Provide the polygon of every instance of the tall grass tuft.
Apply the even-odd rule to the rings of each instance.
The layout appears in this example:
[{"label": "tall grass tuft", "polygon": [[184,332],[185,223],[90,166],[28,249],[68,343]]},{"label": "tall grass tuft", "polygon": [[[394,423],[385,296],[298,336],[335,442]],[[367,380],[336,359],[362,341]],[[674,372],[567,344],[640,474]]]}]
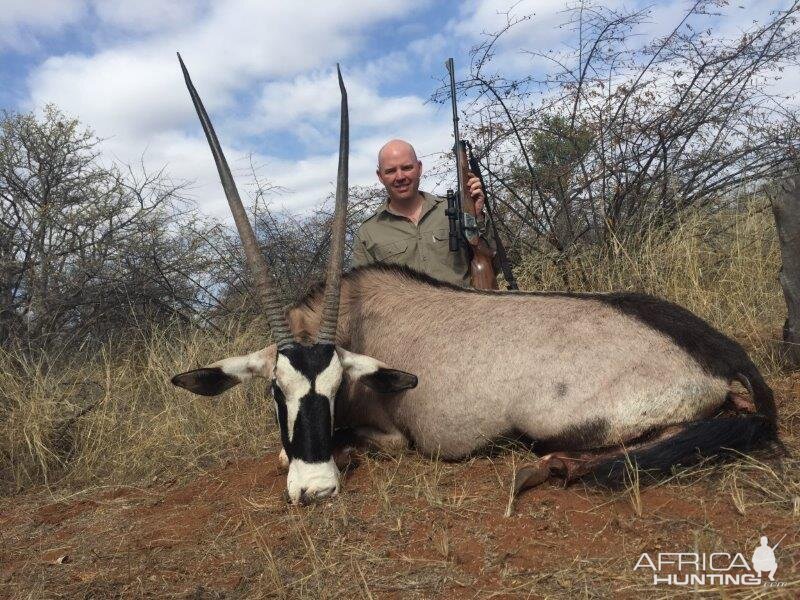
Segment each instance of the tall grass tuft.
[{"label": "tall grass tuft", "polygon": [[786,310],[778,278],[780,255],[771,212],[766,204],[755,199],[739,211],[720,212],[710,218],[707,214],[686,215],[672,228],[653,228],[644,232],[634,241],[614,239],[608,244],[589,246],[577,252],[568,262],[530,255],[519,267],[519,280],[526,289],[564,290],[566,281],[572,291],[634,291],[652,294],[681,304],[744,345],[756,362],[769,373],[775,374],[779,368],[779,341]]},{"label": "tall grass tuft", "polygon": [[218,398],[199,398],[170,384],[171,375],[233,354],[249,352],[269,342],[234,323],[224,332],[186,331],[170,327],[153,332],[146,340],[130,340],[128,350],[121,353],[102,352],[92,357],[53,361],[51,366],[16,354],[0,353],[0,488],[7,493],[17,492],[36,484],[62,483],[71,487],[132,482],[156,477],[172,478],[222,460],[225,456],[260,453],[267,446],[277,446],[272,405],[264,384],[242,386]]}]

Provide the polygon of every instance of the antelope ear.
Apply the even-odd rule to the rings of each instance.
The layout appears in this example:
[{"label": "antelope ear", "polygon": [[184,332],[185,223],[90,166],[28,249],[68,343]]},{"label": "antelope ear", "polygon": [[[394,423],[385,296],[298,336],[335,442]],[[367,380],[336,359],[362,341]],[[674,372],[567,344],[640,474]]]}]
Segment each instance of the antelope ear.
[{"label": "antelope ear", "polygon": [[185,372],[175,376],[170,380],[176,386],[181,387],[199,395],[208,396],[215,396],[239,384],[241,380],[234,376],[226,373],[219,367],[206,367]]},{"label": "antelope ear", "polygon": [[404,371],[384,367],[380,367],[373,373],[365,375],[359,378],[360,382],[375,391],[382,393],[394,393],[409,389],[415,388],[418,383],[418,378],[414,375]]},{"label": "antelope ear", "polygon": [[275,363],[277,350],[274,344],[262,350],[247,355],[226,358],[206,367],[179,374],[173,377],[171,381],[174,385],[181,387],[199,395],[210,396],[218,395],[240,383],[255,377],[271,378]]},{"label": "antelope ear", "polygon": [[415,375],[399,370],[390,368],[380,361],[371,357],[351,352],[338,347],[336,349],[343,369],[352,380],[356,380],[379,393],[394,393],[413,388],[417,386],[418,380]]}]

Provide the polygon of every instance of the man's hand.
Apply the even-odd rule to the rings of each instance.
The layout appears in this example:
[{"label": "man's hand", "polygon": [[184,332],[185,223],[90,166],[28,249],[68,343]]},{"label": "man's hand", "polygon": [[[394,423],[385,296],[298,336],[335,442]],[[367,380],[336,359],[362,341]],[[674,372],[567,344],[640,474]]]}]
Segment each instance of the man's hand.
[{"label": "man's hand", "polygon": [[479,178],[469,171],[466,184],[472,199],[475,205],[475,209],[476,215],[480,216],[482,214],[485,200],[484,192]]}]

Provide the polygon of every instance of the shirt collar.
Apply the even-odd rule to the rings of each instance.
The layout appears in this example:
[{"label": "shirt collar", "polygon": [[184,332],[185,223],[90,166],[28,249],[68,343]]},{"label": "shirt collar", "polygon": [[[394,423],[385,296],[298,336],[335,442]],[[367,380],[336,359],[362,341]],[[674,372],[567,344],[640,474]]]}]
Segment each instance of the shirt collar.
[{"label": "shirt collar", "polygon": [[[433,209],[436,205],[442,201],[442,198],[426,192],[420,192],[423,196],[423,208],[420,216],[420,220]],[[391,209],[388,198],[381,207],[380,212],[381,215],[385,214],[397,218],[407,218],[404,216],[396,213]]]}]

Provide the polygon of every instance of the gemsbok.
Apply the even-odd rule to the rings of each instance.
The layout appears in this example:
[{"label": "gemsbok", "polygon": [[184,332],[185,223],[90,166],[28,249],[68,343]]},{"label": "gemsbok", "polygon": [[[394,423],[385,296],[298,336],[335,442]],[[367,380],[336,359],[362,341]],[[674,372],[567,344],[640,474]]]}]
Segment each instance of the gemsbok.
[{"label": "gemsbok", "polygon": [[[283,448],[281,458],[288,462],[287,491],[291,503],[307,503],[339,493],[339,470],[334,459],[334,430],[346,429],[365,445],[393,452],[412,447],[425,454],[452,460],[465,457],[502,438],[523,437],[547,453],[516,486],[534,485],[555,474],[569,481],[589,476],[611,483],[622,480],[627,464],[663,472],[697,457],[751,449],[776,439],[777,425],[772,392],[742,347],[681,306],[654,297],[632,293],[596,294],[476,291],[445,284],[404,267],[377,264],[341,274],[347,197],[348,119],[346,90],[337,68],[342,97],[338,179],[327,284],[318,284],[304,299],[284,311],[272,291],[271,279],[208,116],[181,60],[184,77],[213,154],[276,343],[249,355],[228,358],[175,376],[172,383],[198,394],[215,395],[255,376],[271,380]],[[738,381],[749,394],[734,389]]]}]

